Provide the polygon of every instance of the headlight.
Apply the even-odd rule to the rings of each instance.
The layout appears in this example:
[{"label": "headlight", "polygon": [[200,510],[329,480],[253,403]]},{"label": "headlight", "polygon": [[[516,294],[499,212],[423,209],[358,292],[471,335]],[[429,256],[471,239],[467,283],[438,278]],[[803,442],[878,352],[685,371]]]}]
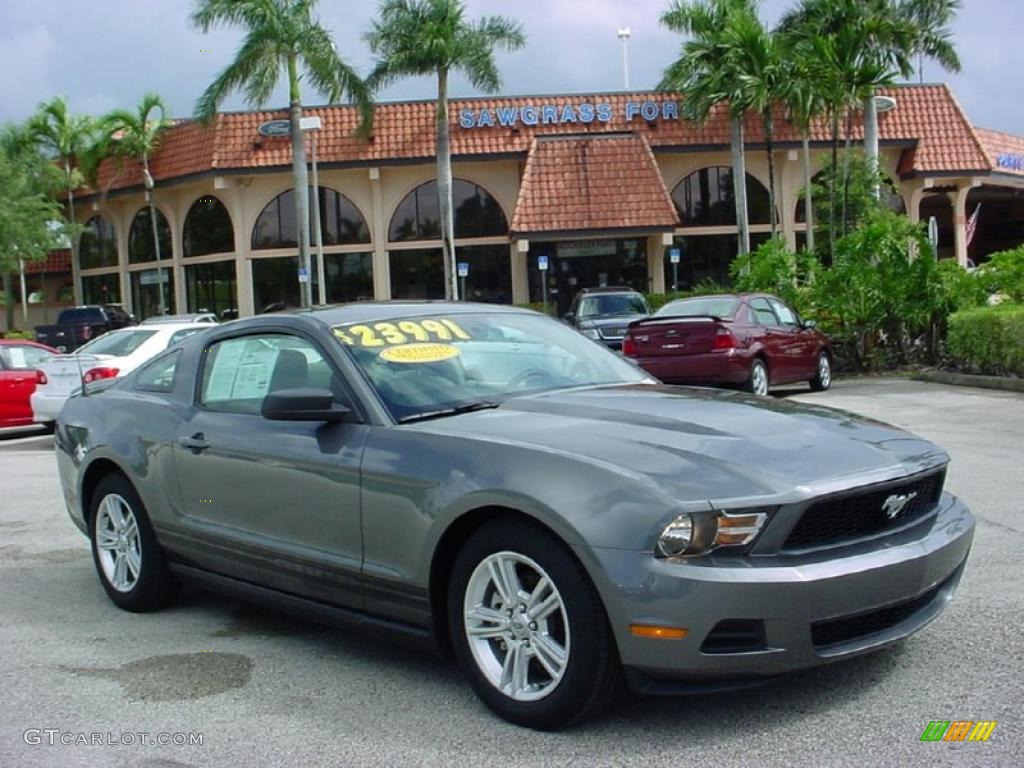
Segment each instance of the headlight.
[{"label": "headlight", "polygon": [[662,530],[656,545],[656,554],[661,557],[678,557],[704,554],[720,547],[744,546],[752,542],[761,530],[768,515],[765,511],[737,512],[720,511],[713,512],[686,513],[676,517]]},{"label": "headlight", "polygon": [[584,335],[588,338],[595,340],[600,340],[600,335],[597,329],[590,328],[582,330],[583,335]]}]

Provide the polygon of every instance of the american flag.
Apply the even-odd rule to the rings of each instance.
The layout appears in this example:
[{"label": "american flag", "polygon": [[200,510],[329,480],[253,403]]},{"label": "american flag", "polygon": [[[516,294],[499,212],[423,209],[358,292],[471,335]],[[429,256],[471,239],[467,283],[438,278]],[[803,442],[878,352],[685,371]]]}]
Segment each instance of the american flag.
[{"label": "american flag", "polygon": [[981,205],[980,202],[977,206],[975,211],[968,220],[966,224],[966,241],[968,246],[970,246],[973,240],[977,230],[978,219]]}]

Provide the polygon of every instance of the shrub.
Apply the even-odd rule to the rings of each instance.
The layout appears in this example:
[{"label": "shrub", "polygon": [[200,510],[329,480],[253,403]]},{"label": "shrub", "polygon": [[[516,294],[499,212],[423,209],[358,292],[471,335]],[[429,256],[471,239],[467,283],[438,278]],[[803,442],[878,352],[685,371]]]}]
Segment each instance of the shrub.
[{"label": "shrub", "polygon": [[797,254],[787,249],[784,239],[774,238],[762,244],[750,254],[736,258],[729,269],[736,290],[747,292],[764,292],[776,295],[803,314],[810,311],[809,285],[814,282],[818,269],[818,263],[814,257],[807,254]]},{"label": "shrub", "polygon": [[0,337],[8,339],[13,339],[35,341],[35,335],[34,331],[30,331],[8,330],[8,331],[0,333]]},{"label": "shrub", "polygon": [[1024,305],[1013,305],[1006,304],[992,307],[980,307],[958,312],[952,315],[949,320],[948,351],[955,360],[969,370],[987,374],[1024,376]]},{"label": "shrub", "polygon": [[1009,301],[1016,303],[1024,303],[1024,244],[1015,249],[996,253],[977,271],[988,290],[993,293],[1003,293]]}]

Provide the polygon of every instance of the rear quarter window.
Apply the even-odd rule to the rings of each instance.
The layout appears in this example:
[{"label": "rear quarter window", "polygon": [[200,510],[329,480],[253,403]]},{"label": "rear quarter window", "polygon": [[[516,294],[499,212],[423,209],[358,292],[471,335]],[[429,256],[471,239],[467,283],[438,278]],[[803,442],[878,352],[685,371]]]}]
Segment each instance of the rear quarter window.
[{"label": "rear quarter window", "polygon": [[174,350],[166,355],[162,356],[142,367],[136,375],[134,388],[142,391],[162,393],[169,393],[174,390],[176,381],[178,365],[182,354],[181,350]]}]

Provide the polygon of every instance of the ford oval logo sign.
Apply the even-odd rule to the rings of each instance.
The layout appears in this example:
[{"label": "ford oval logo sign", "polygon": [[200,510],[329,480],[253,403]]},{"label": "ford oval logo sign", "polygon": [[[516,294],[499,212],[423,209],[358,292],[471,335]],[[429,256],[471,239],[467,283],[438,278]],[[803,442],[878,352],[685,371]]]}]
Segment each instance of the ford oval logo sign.
[{"label": "ford oval logo sign", "polygon": [[269,137],[278,137],[290,135],[290,122],[286,119],[280,119],[264,122],[259,126],[258,131],[261,135]]}]

